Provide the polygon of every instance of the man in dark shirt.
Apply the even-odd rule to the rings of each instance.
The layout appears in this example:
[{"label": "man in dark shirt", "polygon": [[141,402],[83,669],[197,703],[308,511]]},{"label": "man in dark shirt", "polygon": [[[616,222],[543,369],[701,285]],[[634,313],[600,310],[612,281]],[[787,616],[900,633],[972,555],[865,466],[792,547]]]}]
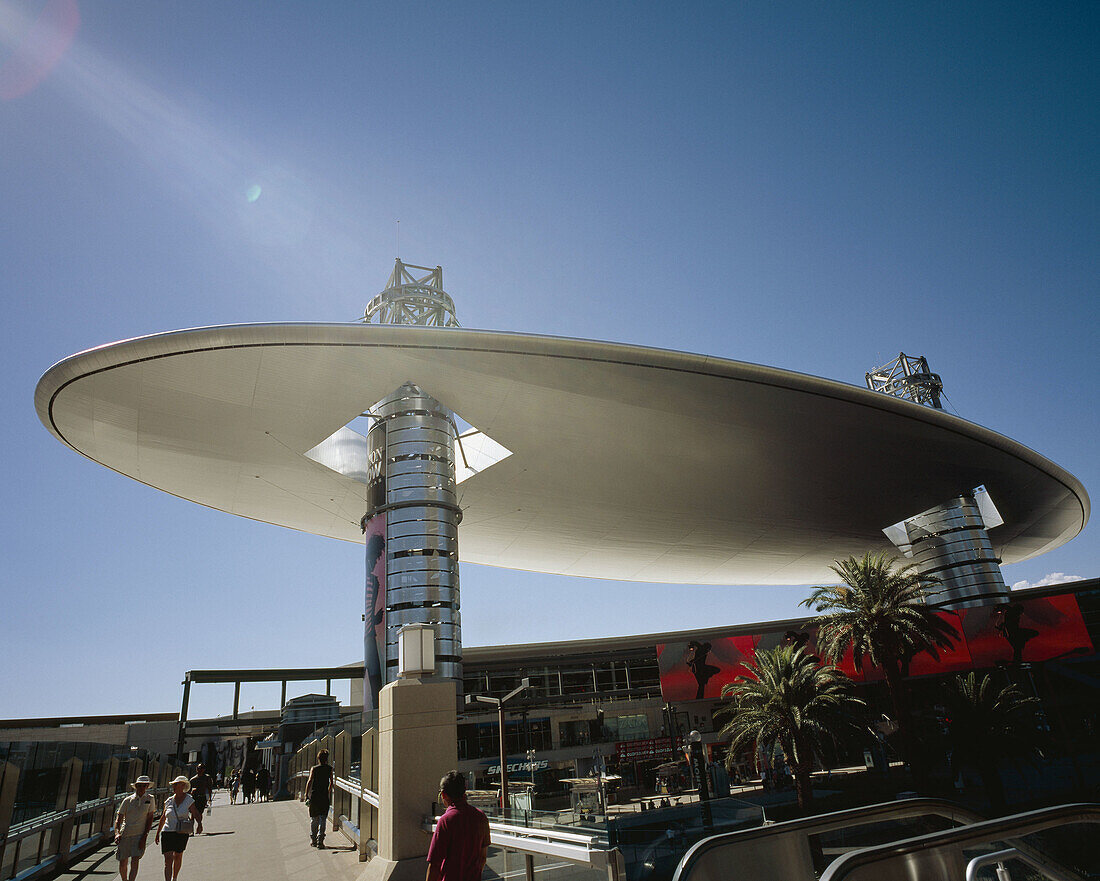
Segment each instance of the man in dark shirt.
[{"label": "man in dark shirt", "polygon": [[213,793],[214,784],[212,778],[206,773],[204,765],[198,764],[196,776],[190,779],[190,793],[200,813],[204,811]]},{"label": "man in dark shirt", "polygon": [[490,838],[489,823],[485,813],[467,803],[465,777],[453,770],[443,777],[440,784],[440,797],[447,809],[438,821],[427,856],[428,866],[425,881],[479,881],[487,859]]}]

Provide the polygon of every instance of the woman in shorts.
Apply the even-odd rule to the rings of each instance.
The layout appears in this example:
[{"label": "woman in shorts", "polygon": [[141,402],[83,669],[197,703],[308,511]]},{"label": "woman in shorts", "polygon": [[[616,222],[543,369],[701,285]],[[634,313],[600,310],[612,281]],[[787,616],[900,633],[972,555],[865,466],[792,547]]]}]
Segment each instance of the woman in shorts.
[{"label": "woman in shorts", "polygon": [[174,793],[166,799],[160,825],[156,834],[156,842],[160,844],[165,864],[165,881],[177,881],[187,840],[192,832],[202,833],[202,815],[191,796],[187,794],[190,784],[186,776],[181,775],[170,782]]}]

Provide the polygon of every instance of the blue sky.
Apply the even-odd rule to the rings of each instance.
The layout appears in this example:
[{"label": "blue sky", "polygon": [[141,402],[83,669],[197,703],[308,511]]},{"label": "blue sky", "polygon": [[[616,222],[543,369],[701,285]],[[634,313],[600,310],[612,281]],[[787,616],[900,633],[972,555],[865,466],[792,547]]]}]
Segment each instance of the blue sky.
[{"label": "blue sky", "polygon": [[[398,218],[403,259],[442,267],[463,326],[624,341],[757,362],[860,384],[866,371],[903,351],[925,355],[944,379],[949,409],[1035,448],[1097,490],[1097,280],[1100,276],[1100,69],[1095,50],[1100,10],[1095,4],[931,3],[298,3],[135,0],[0,0],[0,291],[3,295],[2,574],[0,581],[0,717],[177,710],[186,668],[334,665],[362,658],[362,549],[224,515],[154,491],[83,459],[51,438],[33,412],[33,386],[52,362],[93,345],[157,331],[230,322],[356,319],[391,271]],[[643,585],[576,580],[463,566],[463,635],[468,645],[647,632],[791,616],[806,589]],[[1062,549],[1004,570],[1008,583],[1100,574],[1096,524]],[[195,713],[227,712],[233,692],[206,686],[193,696]],[[242,694],[243,705],[274,706],[278,693],[258,686]]]}]

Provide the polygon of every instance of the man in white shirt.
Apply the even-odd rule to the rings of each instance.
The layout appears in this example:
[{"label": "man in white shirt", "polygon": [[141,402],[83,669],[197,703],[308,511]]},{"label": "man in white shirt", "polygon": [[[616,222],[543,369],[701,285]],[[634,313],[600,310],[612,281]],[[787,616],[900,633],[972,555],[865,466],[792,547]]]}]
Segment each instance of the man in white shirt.
[{"label": "man in white shirt", "polygon": [[133,786],[135,792],[123,800],[116,815],[114,824],[116,849],[116,856],[119,862],[119,873],[122,881],[135,881],[138,872],[139,862],[144,853],[148,834],[154,819],[155,807],[155,800],[148,791],[152,783],[148,776],[143,775],[138,777]]}]

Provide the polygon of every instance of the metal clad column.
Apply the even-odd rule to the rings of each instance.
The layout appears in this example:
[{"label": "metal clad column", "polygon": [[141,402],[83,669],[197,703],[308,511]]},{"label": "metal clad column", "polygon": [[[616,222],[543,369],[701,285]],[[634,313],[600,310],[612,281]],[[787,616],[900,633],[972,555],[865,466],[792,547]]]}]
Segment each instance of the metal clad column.
[{"label": "metal clad column", "polygon": [[937,576],[941,581],[929,593],[928,604],[945,609],[959,609],[1007,602],[1008,594],[999,565],[1001,561],[994,553],[979,506],[972,495],[962,495],[905,521],[913,559],[923,574]]},{"label": "metal clad column", "polygon": [[382,685],[397,679],[399,629],[410,623],[433,624],[436,630],[436,675],[462,682],[457,528],[461,517],[456,495],[454,423],[450,411],[415,385],[408,382],[373,408],[386,432],[386,534],[385,655],[382,661]]}]

